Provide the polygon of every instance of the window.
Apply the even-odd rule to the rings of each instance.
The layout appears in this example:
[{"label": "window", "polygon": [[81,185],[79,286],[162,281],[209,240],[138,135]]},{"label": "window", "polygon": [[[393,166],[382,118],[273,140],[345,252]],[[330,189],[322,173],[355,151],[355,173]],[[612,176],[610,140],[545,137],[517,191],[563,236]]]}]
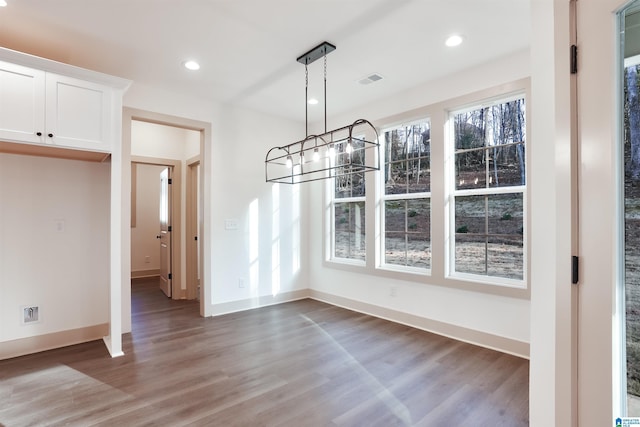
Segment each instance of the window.
[{"label": "window", "polygon": [[431,269],[430,224],[430,121],[424,120],[408,125],[389,129],[384,132],[384,187],[381,206],[383,210],[382,219],[384,265],[390,265]]},{"label": "window", "polygon": [[525,153],[525,102],[523,96],[461,111],[453,112],[450,116],[452,131],[453,162],[449,170],[453,181],[453,190],[450,195],[451,232],[450,272],[454,274],[484,276],[522,282],[525,277],[525,199],[526,186]]},{"label": "window", "polygon": [[336,175],[333,180],[332,221],[333,227],[332,258],[361,261],[366,261],[365,202],[365,172],[351,174],[349,168],[353,156],[364,156],[364,144],[358,138],[354,138],[352,147],[348,147],[343,144],[335,146],[336,153],[335,157]]},{"label": "window", "polygon": [[336,268],[398,280],[524,297],[528,295],[526,125],[525,99],[529,90],[529,79],[523,79],[419,108],[381,120],[378,133],[379,157],[367,156],[368,165],[380,164],[380,171],[351,174],[350,163],[363,154],[356,136],[351,151],[346,144],[337,138],[330,158],[332,179],[326,181],[324,212],[324,259],[336,263]]}]

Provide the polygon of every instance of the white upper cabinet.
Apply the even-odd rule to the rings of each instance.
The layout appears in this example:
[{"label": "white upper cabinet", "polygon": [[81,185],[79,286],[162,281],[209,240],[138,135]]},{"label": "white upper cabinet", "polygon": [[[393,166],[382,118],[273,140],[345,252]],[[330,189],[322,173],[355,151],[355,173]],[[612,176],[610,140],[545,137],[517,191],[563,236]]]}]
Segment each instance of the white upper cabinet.
[{"label": "white upper cabinet", "polygon": [[45,142],[56,145],[94,151],[111,151],[110,122],[111,89],[97,84],[55,74],[47,73],[46,78],[46,91]]},{"label": "white upper cabinet", "polygon": [[44,143],[42,136],[44,131],[45,105],[45,72],[9,63],[0,62],[0,140],[19,141],[33,143]]},{"label": "white upper cabinet", "polygon": [[119,112],[114,109],[114,88],[103,84],[7,62],[0,62],[0,141],[34,144],[90,151],[111,152],[114,134],[112,119]]}]

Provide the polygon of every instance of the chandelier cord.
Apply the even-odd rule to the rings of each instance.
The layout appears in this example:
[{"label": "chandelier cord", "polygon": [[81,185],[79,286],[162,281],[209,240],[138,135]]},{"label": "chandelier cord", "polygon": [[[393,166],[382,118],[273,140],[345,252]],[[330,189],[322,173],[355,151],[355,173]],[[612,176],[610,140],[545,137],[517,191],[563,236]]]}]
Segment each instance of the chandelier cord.
[{"label": "chandelier cord", "polygon": [[308,67],[306,63],[305,65],[305,136],[309,136],[308,127]]},{"label": "chandelier cord", "polygon": [[327,60],[326,53],[325,51],[324,60],[324,132],[327,133]]}]

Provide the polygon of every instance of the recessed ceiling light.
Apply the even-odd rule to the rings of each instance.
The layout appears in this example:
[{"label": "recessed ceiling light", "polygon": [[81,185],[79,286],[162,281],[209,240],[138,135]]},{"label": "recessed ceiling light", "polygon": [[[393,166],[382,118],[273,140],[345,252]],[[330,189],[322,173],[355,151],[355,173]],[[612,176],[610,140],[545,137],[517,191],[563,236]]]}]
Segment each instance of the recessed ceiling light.
[{"label": "recessed ceiling light", "polygon": [[309,98],[311,99],[307,99],[309,100],[307,101],[309,105],[317,105],[319,101],[315,98]]},{"label": "recessed ceiling light", "polygon": [[7,5],[7,4],[6,0],[0,0],[0,7],[6,7]]},{"label": "recessed ceiling light", "polygon": [[197,62],[192,60],[188,60],[183,63],[184,67],[190,70],[199,70],[200,68],[200,66]]},{"label": "recessed ceiling light", "polygon": [[463,41],[463,37],[459,35],[455,34],[447,38],[445,42],[445,45],[449,47],[454,47],[460,45]]}]

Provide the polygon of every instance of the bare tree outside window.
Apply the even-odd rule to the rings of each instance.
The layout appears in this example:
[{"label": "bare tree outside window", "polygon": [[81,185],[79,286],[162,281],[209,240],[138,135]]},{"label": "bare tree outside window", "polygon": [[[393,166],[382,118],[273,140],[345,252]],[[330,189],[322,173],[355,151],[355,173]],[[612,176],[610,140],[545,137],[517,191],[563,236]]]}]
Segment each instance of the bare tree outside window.
[{"label": "bare tree outside window", "polygon": [[639,83],[640,65],[632,65],[625,68],[624,83],[624,160],[625,170],[624,174],[625,248],[625,290],[626,312],[626,342],[627,364],[627,392],[632,395],[640,397],[640,116]]},{"label": "bare tree outside window", "polygon": [[430,158],[431,152],[430,121],[424,120],[412,124],[401,126],[385,131],[384,136],[385,160],[383,207],[384,230],[384,264],[431,269],[431,213],[430,202],[431,180],[431,169]]},{"label": "bare tree outside window", "polygon": [[525,98],[519,98],[453,114],[454,152],[454,190],[452,196],[455,220],[452,225],[454,251],[453,258],[454,272],[468,274],[519,280],[524,280],[524,196],[526,187],[525,150]]},{"label": "bare tree outside window", "polygon": [[333,181],[333,197],[332,204],[333,226],[333,247],[332,258],[339,259],[366,261],[365,202],[365,173],[346,174],[353,160],[358,164],[364,163],[364,159],[355,157],[365,155],[364,144],[361,138],[354,138],[352,142],[352,153],[347,152],[345,144],[339,145],[336,160],[336,175]]}]

